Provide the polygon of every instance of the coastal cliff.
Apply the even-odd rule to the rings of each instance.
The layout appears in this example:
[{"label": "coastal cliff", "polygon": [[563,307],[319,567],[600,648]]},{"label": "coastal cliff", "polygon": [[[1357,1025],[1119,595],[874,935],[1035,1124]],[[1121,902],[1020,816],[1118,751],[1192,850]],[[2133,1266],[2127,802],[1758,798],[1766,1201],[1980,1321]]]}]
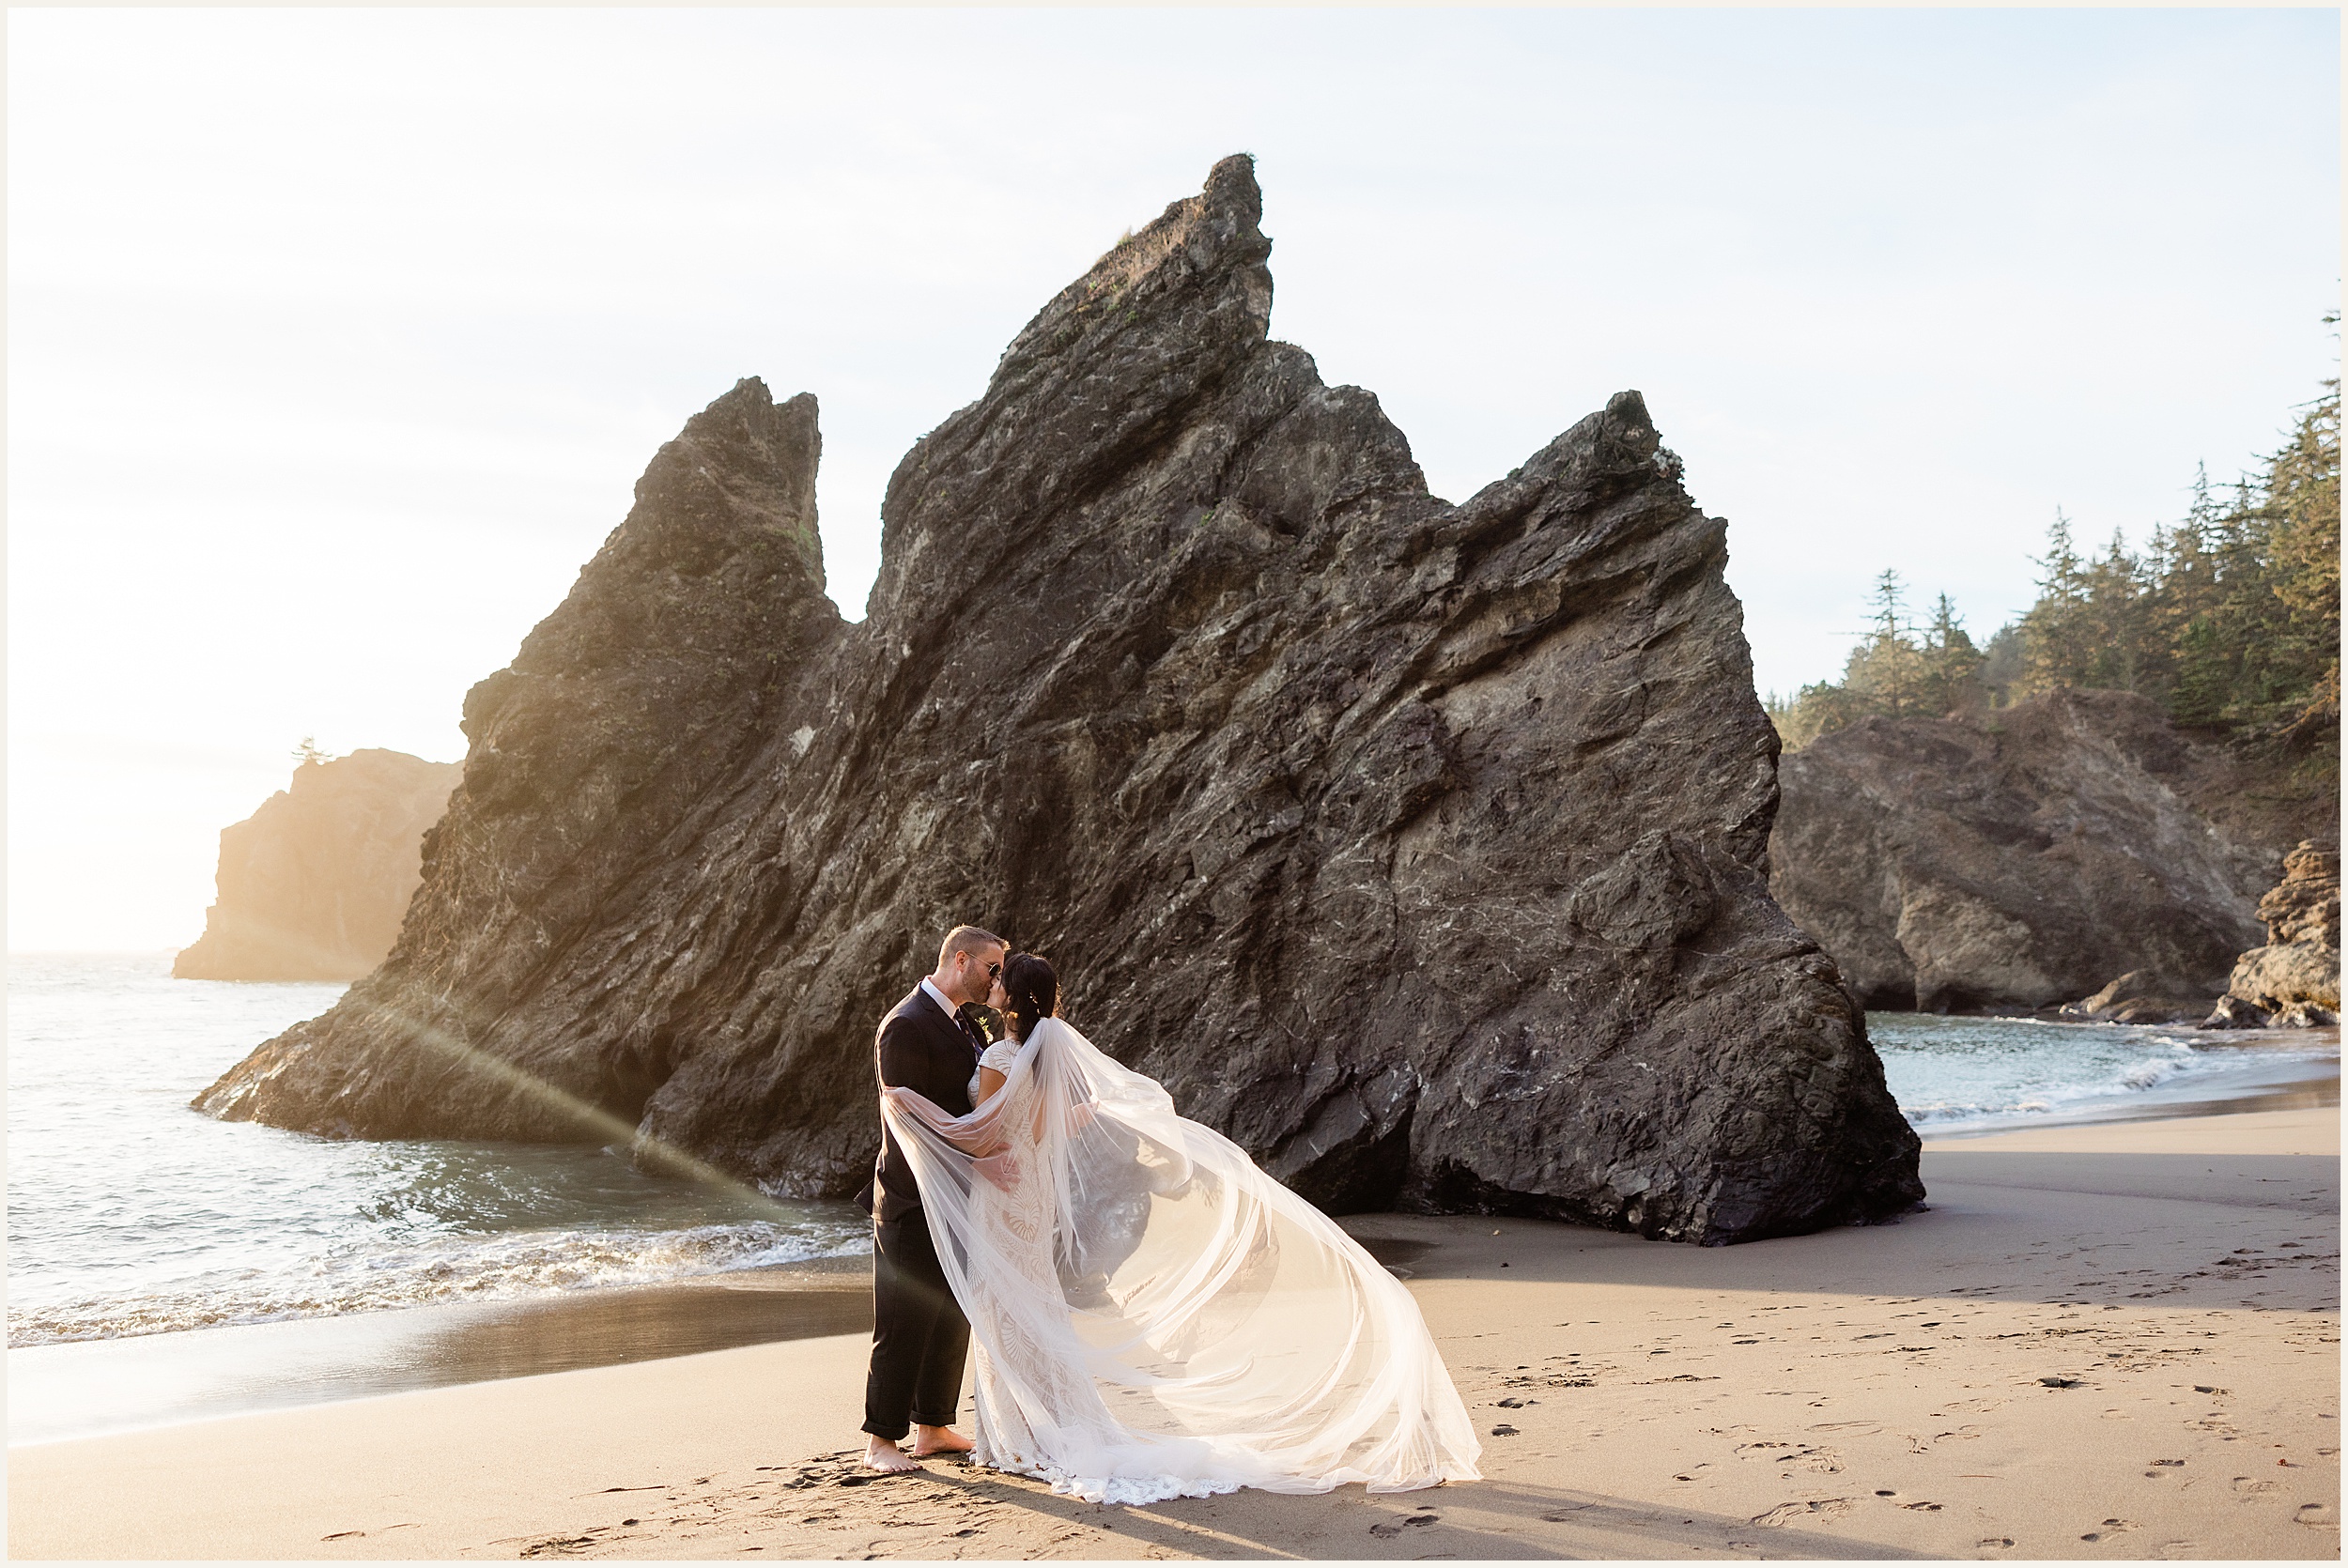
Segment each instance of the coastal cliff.
[{"label": "coastal cliff", "polygon": [[2339,1022],[2340,967],[2340,861],[2337,848],[2314,839],[2300,843],[2285,859],[2283,879],[2262,899],[2256,914],[2267,926],[2267,943],[2242,953],[2230,977],[2226,994],[2206,1022],[2209,1027],[2318,1026]]},{"label": "coastal cliff", "polygon": [[285,791],[275,793],[249,818],[222,831],[216,902],[209,909],[203,936],[176,956],[172,972],[177,977],[230,980],[354,980],[374,969],[389,953],[421,874],[420,844],[458,781],[462,768],[385,749],[363,749],[343,757],[302,761]]},{"label": "coastal cliff", "polygon": [[2330,807],[2317,795],[2276,787],[2252,758],[2180,731],[2150,699],[2124,692],[2064,689],[1988,713],[1935,719],[1870,717],[1824,735],[1780,763],[1784,798],[1770,850],[1772,889],[1784,909],[1831,954],[1869,1008],[1942,1010],[2076,1007],[2082,1015],[2133,1022],[2199,1019],[2223,989],[2237,955],[2260,940],[2258,898],[2276,880],[2284,851]]},{"label": "coastal cliff", "polygon": [[466,776],[425,851],[425,883],[397,947],[332,1011],[264,1044],[196,1100],[211,1114],[348,1137],[634,1138],[641,1160],[708,1164],[787,1195],[845,1195],[865,1180],[876,1140],[871,1033],[957,920],[985,924],[1054,960],[1073,1022],[1329,1208],[1392,1207],[1565,1217],[1680,1240],[1731,1242],[1893,1215],[1921,1199],[1917,1149],[1835,966],[1770,899],[1765,875],[1779,747],[1754,692],[1721,522],[1693,505],[1640,396],[1625,392],[1461,505],[1437,499],[1370,392],[1323,384],[1305,351],[1267,337],[1273,290],[1252,164],[1236,157],[1056,297],[1009,346],[983,394],[914,445],[887,488],[881,569],[862,623],[846,625],[825,596],[814,523],[815,404],[743,381],[656,455],[626,519],[514,661],[468,697]]}]

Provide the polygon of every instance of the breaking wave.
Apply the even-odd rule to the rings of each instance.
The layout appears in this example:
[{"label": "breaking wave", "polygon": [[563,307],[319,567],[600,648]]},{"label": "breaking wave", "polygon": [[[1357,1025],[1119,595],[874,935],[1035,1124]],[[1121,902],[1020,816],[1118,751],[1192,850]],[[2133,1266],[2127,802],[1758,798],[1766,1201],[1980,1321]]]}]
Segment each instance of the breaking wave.
[{"label": "breaking wave", "polygon": [[1887,1083],[1910,1125],[1933,1131],[1969,1130],[2064,1118],[2124,1115],[2163,1102],[2236,1098],[2316,1070],[2338,1060],[2337,1038],[2225,1035],[2199,1037],[2174,1026],[2134,1026],[2004,1018],[1954,1018],[1916,1014],[1870,1014],[1867,1025],[1885,1067]]},{"label": "breaking wave", "polygon": [[613,1150],[425,1140],[377,1143],[319,1139],[250,1124],[218,1122],[188,1108],[189,1098],[260,1041],[332,1004],[340,986],[179,981],[168,976],[169,955],[11,957],[9,981],[8,1341],[19,1345],[463,1301],[508,1299],[674,1281],[860,1252],[869,1246],[869,1221],[846,1204],[798,1202],[644,1174]]}]

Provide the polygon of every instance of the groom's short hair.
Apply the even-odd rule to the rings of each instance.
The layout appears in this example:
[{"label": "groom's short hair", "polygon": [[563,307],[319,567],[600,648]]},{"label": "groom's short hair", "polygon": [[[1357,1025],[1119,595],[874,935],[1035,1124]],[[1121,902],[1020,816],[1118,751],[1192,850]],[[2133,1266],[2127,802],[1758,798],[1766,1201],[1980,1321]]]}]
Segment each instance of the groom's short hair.
[{"label": "groom's short hair", "polygon": [[956,953],[976,953],[987,947],[1008,947],[1002,939],[981,928],[961,924],[949,931],[941,944],[938,959],[938,967],[943,970]]}]

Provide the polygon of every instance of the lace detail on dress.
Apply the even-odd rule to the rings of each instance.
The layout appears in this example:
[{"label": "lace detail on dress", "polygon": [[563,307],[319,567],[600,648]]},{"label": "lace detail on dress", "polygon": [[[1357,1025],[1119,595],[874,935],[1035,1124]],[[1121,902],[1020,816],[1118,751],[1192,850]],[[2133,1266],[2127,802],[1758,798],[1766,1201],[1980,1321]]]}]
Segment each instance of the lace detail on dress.
[{"label": "lace detail on dress", "polygon": [[983,1466],[1044,1481],[1054,1493],[1098,1504],[1138,1506],[1182,1498],[1204,1498],[1232,1493],[1243,1488],[1244,1483],[1229,1478],[1218,1480],[1161,1476],[1143,1478],[1112,1477],[1103,1478],[1074,1477],[1058,1468],[1035,1462],[1015,1454],[993,1453],[982,1439],[974,1448],[973,1459]]}]

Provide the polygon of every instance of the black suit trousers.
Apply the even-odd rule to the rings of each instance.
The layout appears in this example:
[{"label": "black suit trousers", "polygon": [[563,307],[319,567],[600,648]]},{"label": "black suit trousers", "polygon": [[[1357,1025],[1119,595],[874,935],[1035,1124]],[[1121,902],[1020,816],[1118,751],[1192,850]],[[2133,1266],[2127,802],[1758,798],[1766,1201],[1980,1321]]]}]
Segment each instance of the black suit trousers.
[{"label": "black suit trousers", "polygon": [[911,1423],[947,1427],[956,1420],[969,1337],[968,1324],[945,1278],[936,1254],[925,1214],[919,1208],[874,1225],[874,1329],[862,1431],[893,1441],[904,1438]]}]

